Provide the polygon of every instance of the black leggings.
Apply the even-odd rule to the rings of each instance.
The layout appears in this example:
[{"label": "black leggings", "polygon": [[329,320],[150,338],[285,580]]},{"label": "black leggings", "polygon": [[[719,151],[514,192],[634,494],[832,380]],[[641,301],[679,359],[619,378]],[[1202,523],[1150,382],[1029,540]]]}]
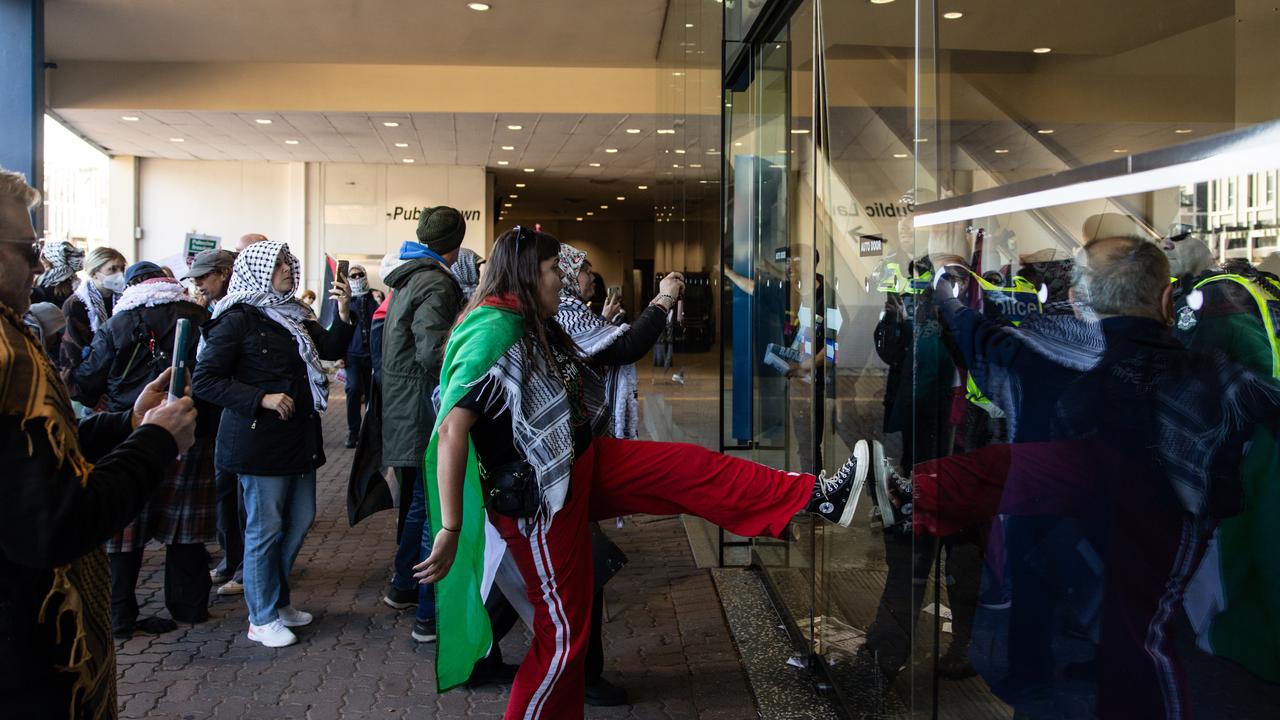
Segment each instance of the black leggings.
[{"label": "black leggings", "polygon": [[[166,546],[164,589],[165,606],[174,620],[181,623],[199,623],[208,619],[208,606],[211,581],[208,569],[209,555],[203,544],[175,544]],[[131,630],[138,618],[139,610],[136,597],[136,587],[143,559],[143,549],[128,552],[110,553],[112,593],[111,608],[113,631]]]}]

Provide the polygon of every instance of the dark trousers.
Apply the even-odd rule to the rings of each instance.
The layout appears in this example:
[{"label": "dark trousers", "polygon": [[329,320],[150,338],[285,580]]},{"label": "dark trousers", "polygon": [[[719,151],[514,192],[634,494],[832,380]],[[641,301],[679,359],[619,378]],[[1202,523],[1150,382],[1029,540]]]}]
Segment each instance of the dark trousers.
[{"label": "dark trousers", "polygon": [[215,474],[216,502],[217,540],[223,551],[223,557],[218,567],[223,574],[232,576],[237,580],[242,579],[242,567],[244,548],[245,513],[242,492],[236,473],[217,470]]},{"label": "dark trousers", "polygon": [[596,590],[593,599],[590,634],[584,660],[586,685],[591,685],[600,680],[603,672],[604,658],[602,638],[603,604],[603,588]]},{"label": "dark trousers", "polygon": [[394,560],[394,572],[391,583],[395,588],[408,591],[417,588],[418,592],[417,619],[424,621],[435,617],[435,602],[433,586],[419,584],[413,577],[413,566],[423,561],[430,554],[434,539],[430,526],[428,509],[420,469],[403,467],[395,469],[403,487],[410,498],[408,510],[405,514]]},{"label": "dark trousers", "polygon": [[368,401],[372,375],[372,361],[370,356],[348,355],[345,362],[346,380],[345,386],[346,396],[348,429],[352,436],[358,435],[361,424],[361,406]]},{"label": "dark trousers", "polygon": [[[164,586],[165,605],[174,621],[185,623],[199,623],[208,619],[208,605],[211,582],[208,570],[208,554],[203,544],[167,544],[166,551]],[[111,608],[113,630],[125,630],[133,628],[139,613],[136,595],[136,587],[143,559],[143,549],[128,552],[109,553],[112,591]]]}]

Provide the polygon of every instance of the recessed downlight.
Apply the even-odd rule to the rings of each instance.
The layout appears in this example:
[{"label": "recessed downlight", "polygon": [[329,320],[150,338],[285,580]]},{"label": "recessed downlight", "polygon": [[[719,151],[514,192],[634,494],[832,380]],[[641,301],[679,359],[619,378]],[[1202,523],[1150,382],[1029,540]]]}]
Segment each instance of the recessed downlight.
[{"label": "recessed downlight", "polygon": [[510,194],[508,197],[512,199],[518,199],[520,195],[516,194]]},{"label": "recessed downlight", "polygon": [[957,11],[953,11],[942,14],[943,19],[953,20],[960,19],[964,17],[964,13]]},{"label": "recessed downlight", "polygon": [[255,123],[262,125],[270,125],[273,121],[270,119],[263,118],[255,119]]},{"label": "recessed downlight", "polygon": [[406,148],[410,145],[408,143],[398,142],[393,144],[395,145],[394,146],[398,148]]},{"label": "recessed downlight", "polygon": [[601,167],[601,163],[597,162],[592,162],[588,163],[590,167]]},{"label": "recessed downlight", "polygon": [[516,183],[515,186],[517,188],[525,188],[527,184],[523,183]]},{"label": "recessed downlight", "polygon": [[647,190],[649,186],[645,185],[638,185],[637,188],[639,190]]},{"label": "recessed downlight", "polygon": [[1112,152],[1116,154],[1123,154],[1129,152],[1127,148],[1115,148]]},{"label": "recessed downlight", "polygon": [[411,158],[403,158],[402,162],[407,164],[411,164],[415,162],[415,159]]},{"label": "recessed downlight", "polygon": [[790,134],[808,134],[810,131],[807,129],[798,128],[794,128],[790,130]]},{"label": "recessed downlight", "polygon": [[638,134],[642,132],[642,130],[637,128],[629,128],[624,131],[628,134]]},{"label": "recessed downlight", "polygon": [[998,148],[994,150],[995,154],[1007,154],[1010,152],[1008,149],[1002,148]]},{"label": "recessed downlight", "polygon": [[684,149],[676,149],[675,152],[677,154],[686,154],[686,150]]},{"label": "recessed downlight", "polygon": [[512,151],[516,148],[514,147],[515,146],[505,145],[500,148],[504,151]]},{"label": "recessed downlight", "polygon": [[584,220],[584,218],[580,216],[578,217],[576,217],[575,220],[580,222]]},{"label": "recessed downlight", "polygon": [[1037,134],[1043,135],[1047,135],[1054,134],[1055,130],[1051,129],[1044,128],[1046,129],[1038,129]]},{"label": "recessed downlight", "polygon": [[894,153],[892,158],[899,159],[904,159],[909,157],[909,154],[905,153]]},{"label": "recessed downlight", "polygon": [[618,148],[605,148],[605,152],[609,154],[614,154],[618,152]]},{"label": "recessed downlight", "polygon": [[491,4],[480,2],[471,2],[466,5],[471,10],[479,12],[485,12],[491,9]]},{"label": "recessed downlight", "polygon": [[523,172],[527,173],[531,173],[535,172],[535,168],[523,168]]},{"label": "recessed downlight", "polygon": [[598,207],[603,210],[607,210],[609,206],[603,204]]},{"label": "recessed downlight", "polygon": [[588,216],[592,216],[594,215],[594,211],[587,211],[586,214]]},{"label": "recessed downlight", "polygon": [[400,123],[393,121],[386,121],[382,123],[384,127],[392,128],[399,127]]},{"label": "recessed downlight", "polygon": [[504,203],[503,207],[509,208],[513,207],[513,204],[511,203]]},{"label": "recessed downlight", "polygon": [[1037,47],[1032,50],[1033,53],[1038,54],[1047,54],[1052,52],[1052,48],[1046,47]]},{"label": "recessed downlight", "polygon": [[124,115],[126,116],[121,116],[121,120],[128,122],[138,122],[141,118],[138,116]]},{"label": "recessed downlight", "polygon": [[616,196],[615,200],[616,199],[618,201],[624,201],[626,200],[625,196]]},{"label": "recessed downlight", "polygon": [[168,141],[175,143],[180,143],[185,142],[185,139],[181,137],[172,137],[168,139],[170,140]]},{"label": "recessed downlight", "polygon": [[872,4],[880,5],[889,4],[895,1],[893,0],[870,0],[871,5]]},{"label": "recessed downlight", "polygon": [[1181,128],[1179,129],[1175,129],[1175,134],[1189,134],[1193,132],[1193,130],[1189,128]]},{"label": "recessed downlight", "polygon": [[497,161],[497,165],[505,166],[509,165],[509,161],[504,160],[501,160]]},{"label": "recessed downlight", "polygon": [[508,130],[517,131],[523,129],[523,126],[519,124],[510,124],[506,126]]},{"label": "recessed downlight", "polygon": [[286,140],[283,142],[287,145],[298,145],[300,141],[296,140]]},{"label": "recessed downlight", "polygon": [[656,134],[670,135],[675,133],[675,129],[658,129]]},{"label": "recessed downlight", "polygon": [[692,163],[688,165],[691,168],[700,168],[703,166],[699,163]]}]

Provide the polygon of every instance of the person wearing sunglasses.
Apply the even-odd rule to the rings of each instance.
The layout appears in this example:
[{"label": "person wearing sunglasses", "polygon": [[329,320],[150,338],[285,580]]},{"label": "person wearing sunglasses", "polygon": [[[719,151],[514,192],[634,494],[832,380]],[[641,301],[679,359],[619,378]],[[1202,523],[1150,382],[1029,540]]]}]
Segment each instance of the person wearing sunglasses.
[{"label": "person wearing sunglasses", "polygon": [[356,447],[361,425],[362,405],[369,404],[372,378],[371,332],[373,317],[378,305],[371,292],[366,269],[361,265],[351,265],[348,273],[351,295],[349,309],[354,330],[345,358],[346,381],[345,386],[348,429],[347,448]]},{"label": "person wearing sunglasses", "polygon": [[35,278],[41,271],[39,249],[28,211],[40,198],[20,174],[0,170],[0,460],[5,472],[0,488],[0,665],[0,704],[6,717],[107,717],[115,715],[115,649],[109,617],[110,591],[108,565],[102,543],[134,518],[164,477],[166,467],[193,444],[196,412],[190,397],[166,401],[171,369],[145,387],[131,407],[76,422],[67,392],[36,340],[23,323]]}]

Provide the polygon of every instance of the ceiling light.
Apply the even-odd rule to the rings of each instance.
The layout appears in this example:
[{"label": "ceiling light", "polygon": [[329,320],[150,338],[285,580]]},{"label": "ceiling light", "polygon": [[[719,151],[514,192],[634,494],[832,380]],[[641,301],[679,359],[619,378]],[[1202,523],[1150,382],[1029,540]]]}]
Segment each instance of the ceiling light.
[{"label": "ceiling light", "polygon": [[520,195],[514,194],[507,196],[512,199],[518,199]]},{"label": "ceiling light", "polygon": [[1048,47],[1039,47],[1033,49],[1032,52],[1036,54],[1047,54],[1053,51]]},{"label": "ceiling light", "polygon": [[740,141],[736,142],[734,144],[735,147],[739,147],[742,146],[742,142]]},{"label": "ceiling light", "polygon": [[993,151],[997,154],[1008,154],[1010,150],[1003,148],[998,148]]},{"label": "ceiling light", "polygon": [[140,116],[131,116],[127,115],[125,116],[121,116],[121,120],[129,122],[136,122],[140,120]]},{"label": "ceiling light", "polygon": [[693,23],[686,23],[684,28],[691,29],[695,27]]},{"label": "ceiling light", "polygon": [[702,166],[701,164],[697,163],[693,163],[688,166],[691,168],[701,168]]},{"label": "ceiling light", "polygon": [[185,139],[180,137],[173,137],[168,139],[170,142],[179,143],[185,142]]},{"label": "ceiling light", "polygon": [[589,211],[585,213],[588,216],[592,216],[594,215],[594,211]]},{"label": "ceiling light", "polygon": [[618,201],[625,201],[625,196],[617,196],[616,199]]},{"label": "ceiling light", "polygon": [[259,118],[254,120],[258,124],[265,125],[269,125],[273,122],[271,119]]},{"label": "ceiling light", "polygon": [[964,17],[964,12],[953,11],[942,14],[944,19],[953,20],[959,19]]},{"label": "ceiling light", "polygon": [[1128,152],[1128,148],[1115,148],[1112,152],[1116,154],[1123,154]]},{"label": "ceiling light", "polygon": [[608,205],[599,205],[600,209],[604,210],[608,209]]},{"label": "ceiling light", "polygon": [[511,203],[504,203],[503,206],[504,207],[508,208],[513,207],[513,204]]},{"label": "ceiling light", "polygon": [[527,173],[531,173],[535,172],[535,168],[524,168],[523,171]]},{"label": "ceiling light", "polygon": [[288,145],[298,145],[300,141],[296,140],[285,140],[284,143]]},{"label": "ceiling light", "polygon": [[910,156],[906,153],[894,153],[892,158],[899,159],[903,159],[908,157]]},{"label": "ceiling light", "polygon": [[725,105],[726,108],[732,108],[733,106],[731,102],[726,102]]},{"label": "ceiling light", "polygon": [[685,72],[676,71],[671,74],[675,77],[681,77],[685,75]]},{"label": "ceiling light", "polygon": [[519,124],[511,124],[507,125],[507,130],[517,131],[523,129],[523,126]]},{"label": "ceiling light", "polygon": [[808,134],[810,131],[807,129],[791,129],[790,132],[792,134]]},{"label": "ceiling light", "polygon": [[601,167],[601,163],[596,162],[592,162],[588,164],[591,167]]},{"label": "ceiling light", "polygon": [[1193,130],[1189,128],[1183,128],[1181,129],[1175,129],[1175,134],[1189,134],[1193,132]]},{"label": "ceiling light", "polygon": [[606,147],[605,152],[610,154],[617,153],[619,149],[615,148],[607,148]]},{"label": "ceiling light", "polygon": [[870,0],[871,4],[876,4],[880,5],[885,4],[889,4],[895,0]]},{"label": "ceiling light", "polygon": [[1047,135],[1054,134],[1055,130],[1051,129],[1037,129],[1037,134],[1043,135]]},{"label": "ceiling light", "polygon": [[656,134],[670,135],[675,133],[675,129],[658,129]]},{"label": "ceiling light", "polygon": [[411,164],[415,162],[415,159],[411,158],[403,158],[402,162],[407,164]]},{"label": "ceiling light", "polygon": [[509,161],[504,160],[500,160],[496,162],[498,163],[496,164],[503,166],[509,165]]},{"label": "ceiling light", "polygon": [[913,142],[918,143],[924,143],[928,142],[928,138],[914,138]]},{"label": "ceiling light", "polygon": [[467,4],[468,8],[474,11],[481,12],[487,11],[491,9],[491,5],[487,3],[477,2],[472,2]]},{"label": "ceiling light", "polygon": [[676,149],[675,152],[677,154],[686,154],[686,150],[682,149]]},{"label": "ceiling light", "polygon": [[642,132],[641,129],[635,128],[628,128],[625,132],[629,134],[638,134]]},{"label": "ceiling light", "polygon": [[400,123],[392,121],[387,121],[382,123],[384,127],[392,128],[399,127]]},{"label": "ceiling light", "polygon": [[672,167],[677,169],[681,168],[681,165],[677,164],[673,164]]},{"label": "ceiling light", "polygon": [[397,142],[399,143],[394,143],[394,146],[398,148],[406,148],[410,145],[407,143]]},{"label": "ceiling light", "polygon": [[505,145],[500,148],[504,151],[511,151],[515,149],[514,147],[515,146]]},{"label": "ceiling light", "polygon": [[517,188],[525,188],[527,184],[523,183],[516,183],[515,186]]},{"label": "ceiling light", "polygon": [[700,184],[707,184],[708,182],[709,181],[704,179],[699,181]]},{"label": "ceiling light", "polygon": [[649,186],[645,185],[638,185],[637,188],[639,190],[647,190]]},{"label": "ceiling light", "polygon": [[582,221],[585,219],[582,217],[575,217],[576,221]]},{"label": "ceiling light", "polygon": [[712,155],[717,153],[717,150],[714,148],[709,148],[706,152],[706,154]]}]

